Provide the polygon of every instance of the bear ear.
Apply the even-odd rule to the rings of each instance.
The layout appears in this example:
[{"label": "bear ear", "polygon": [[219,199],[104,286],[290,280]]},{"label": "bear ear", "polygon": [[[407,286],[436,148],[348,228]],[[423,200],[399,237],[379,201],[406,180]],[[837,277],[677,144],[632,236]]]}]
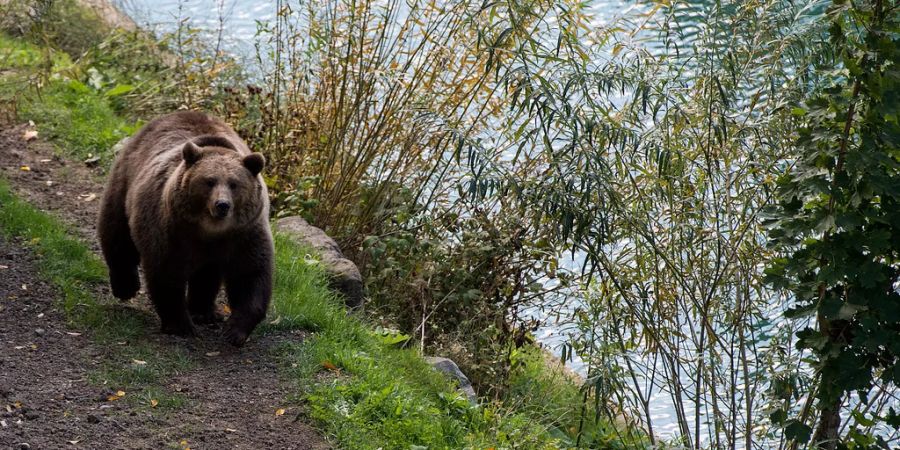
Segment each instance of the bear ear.
[{"label": "bear ear", "polygon": [[191,142],[187,142],[184,146],[182,152],[183,159],[188,167],[192,166],[195,163],[200,159],[201,155],[201,149]]},{"label": "bear ear", "polygon": [[265,159],[263,155],[259,153],[251,153],[243,158],[243,164],[254,176],[259,174],[265,166]]}]

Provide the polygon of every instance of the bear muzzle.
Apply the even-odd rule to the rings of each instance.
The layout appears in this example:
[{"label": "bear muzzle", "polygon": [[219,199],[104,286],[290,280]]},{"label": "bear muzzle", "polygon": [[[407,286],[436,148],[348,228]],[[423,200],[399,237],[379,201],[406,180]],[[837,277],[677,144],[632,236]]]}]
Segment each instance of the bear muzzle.
[{"label": "bear muzzle", "polygon": [[226,218],[231,210],[232,205],[230,201],[224,200],[216,200],[212,209],[211,213],[214,218],[218,219],[222,219]]}]

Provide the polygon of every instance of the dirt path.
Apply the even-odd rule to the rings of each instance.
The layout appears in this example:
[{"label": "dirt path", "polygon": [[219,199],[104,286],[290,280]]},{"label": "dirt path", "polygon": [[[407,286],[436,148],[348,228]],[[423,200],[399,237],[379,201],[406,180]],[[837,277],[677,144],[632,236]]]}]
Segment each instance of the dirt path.
[{"label": "dirt path", "polygon": [[[293,389],[288,381],[281,379],[271,349],[287,340],[302,340],[302,333],[257,334],[240,350],[223,343],[215,329],[201,329],[201,337],[187,341],[152,332],[149,337],[161,347],[188,354],[192,367],[167,379],[160,388],[186,398],[185,405],[160,411],[121,401],[109,401],[110,389],[89,381],[102,364],[131,364],[112,360],[114,352],[93,342],[84,331],[68,327],[64,316],[57,311],[55,289],[39,280],[32,255],[19,243],[0,239],[0,448],[73,448],[318,449],[330,448],[311,426],[295,420],[296,410],[287,400]],[[17,194],[37,207],[59,216],[96,250],[94,223],[102,190],[100,174],[80,163],[69,162],[55,156],[51,146],[38,140],[25,143],[22,138],[27,126],[0,129],[0,175],[10,181]],[[159,327],[146,298],[142,296],[123,307],[152,318],[149,327]],[[98,288],[97,296],[108,297],[106,286]],[[284,415],[275,414],[281,407],[288,410]]]}]

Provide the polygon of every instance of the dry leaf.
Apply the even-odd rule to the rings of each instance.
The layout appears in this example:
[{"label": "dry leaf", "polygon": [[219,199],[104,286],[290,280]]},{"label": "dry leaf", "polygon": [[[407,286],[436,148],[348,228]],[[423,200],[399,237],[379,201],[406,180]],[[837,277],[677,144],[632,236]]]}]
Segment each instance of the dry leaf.
[{"label": "dry leaf", "polygon": [[150,406],[154,408],[158,405],[158,400],[154,399],[151,399],[150,402]]},{"label": "dry leaf", "polygon": [[52,161],[51,159],[41,159],[40,162],[43,163],[48,163]]},{"label": "dry leaf", "polygon": [[225,428],[225,431],[231,433],[235,433],[238,431],[235,429],[229,428]]},{"label": "dry leaf", "polygon": [[109,401],[114,401],[119,399],[125,396],[127,394],[123,391],[119,390],[115,394],[111,395],[106,399]]},{"label": "dry leaf", "polygon": [[327,360],[326,360],[322,362],[322,366],[326,369],[331,371],[335,371],[339,370],[337,366],[334,365],[331,361]]},{"label": "dry leaf", "polygon": [[31,168],[29,167],[30,166],[24,165],[20,167],[21,172],[22,171],[31,171]]},{"label": "dry leaf", "polygon": [[222,305],[222,312],[227,315],[230,315],[232,312],[230,307],[226,304]]},{"label": "dry leaf", "polygon": [[135,359],[133,359],[133,363],[136,365],[146,365],[146,361]]},{"label": "dry leaf", "polygon": [[4,270],[9,268],[9,266],[4,265],[0,265],[0,270]]},{"label": "dry leaf", "polygon": [[96,199],[97,195],[93,193],[89,193],[84,199],[85,202],[90,202]]},{"label": "dry leaf", "polygon": [[22,139],[27,142],[36,139],[38,136],[38,132],[35,130],[27,130],[23,135]]},{"label": "dry leaf", "polygon": [[75,332],[67,332],[66,334],[70,335],[71,336],[81,336],[81,333]]},{"label": "dry leaf", "polygon": [[72,440],[68,441],[69,444],[76,445],[81,441],[78,440]]},{"label": "dry leaf", "polygon": [[13,404],[13,406],[17,409],[21,408],[22,406],[22,405],[21,401],[15,401]]},{"label": "dry leaf", "polygon": [[275,416],[280,416],[284,415],[286,411],[285,410],[284,408],[280,408],[275,411]]},{"label": "dry leaf", "polygon": [[221,353],[217,351],[214,352],[208,352],[207,351],[206,356],[211,357],[217,356]]},{"label": "dry leaf", "polygon": [[23,290],[27,290],[27,286],[26,284],[22,284],[21,289]]}]

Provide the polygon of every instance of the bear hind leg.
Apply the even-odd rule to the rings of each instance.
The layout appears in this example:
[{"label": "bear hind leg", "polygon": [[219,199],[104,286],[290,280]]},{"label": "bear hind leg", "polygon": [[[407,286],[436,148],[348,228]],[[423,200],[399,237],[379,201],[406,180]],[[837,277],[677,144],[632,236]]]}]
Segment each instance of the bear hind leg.
[{"label": "bear hind leg", "polygon": [[125,211],[123,192],[113,191],[107,194],[101,207],[100,219],[98,225],[98,233],[102,251],[109,270],[109,274],[111,289],[114,296],[122,300],[127,300],[134,297],[140,289],[140,279],[138,271],[140,256],[131,236],[127,217]]},{"label": "bear hind leg", "polygon": [[221,322],[222,318],[216,315],[215,306],[215,301],[221,286],[222,278],[219,268],[213,265],[210,265],[202,268],[191,276],[188,282],[188,309],[194,323],[203,324],[210,324]]}]

